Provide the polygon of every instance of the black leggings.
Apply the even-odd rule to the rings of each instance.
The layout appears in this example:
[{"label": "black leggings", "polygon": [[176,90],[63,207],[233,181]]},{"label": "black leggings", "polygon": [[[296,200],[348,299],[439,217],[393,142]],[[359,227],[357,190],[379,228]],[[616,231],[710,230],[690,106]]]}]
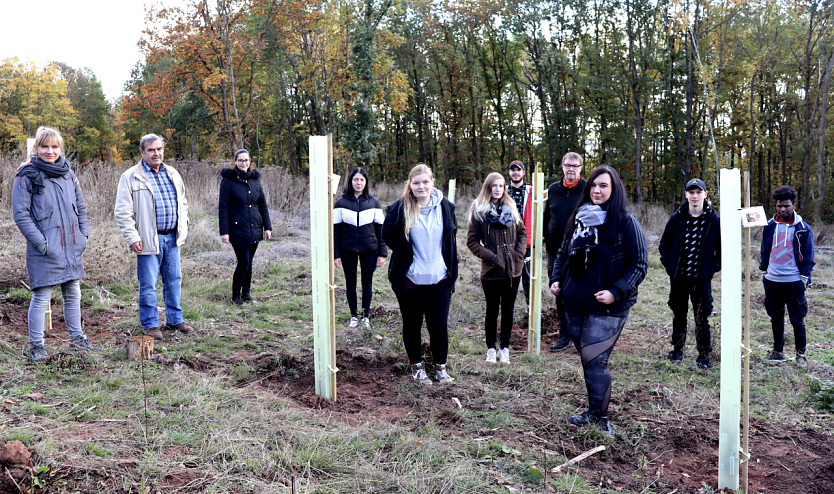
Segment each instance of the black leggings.
[{"label": "black leggings", "polygon": [[376,251],[366,252],[367,253],[341,252],[341,261],[344,272],[346,285],[346,293],[350,312],[353,317],[358,317],[357,306],[357,266],[361,265],[363,317],[368,317],[372,298],[372,284],[373,274],[376,268],[377,256]]},{"label": "black leggings", "polygon": [[576,311],[566,308],[567,328],[569,335],[581,356],[586,386],[589,398],[589,412],[598,417],[607,417],[611,391],[612,378],[608,366],[608,360],[621,333],[628,315],[621,317],[602,315]]},{"label": "black leggings", "polygon": [[232,285],[233,297],[240,297],[241,291],[245,295],[250,293],[252,274],[252,262],[256,251],[258,247],[258,243],[249,244],[237,243],[231,243],[237,259],[237,265],[233,275],[233,283]]},{"label": "black leggings", "polygon": [[414,288],[404,289],[397,296],[403,321],[403,341],[410,363],[415,364],[422,362],[421,345],[421,333],[424,317],[430,338],[430,345],[434,364],[445,364],[448,356],[448,317],[451,295],[448,280],[443,280],[437,284],[431,285],[418,285]]},{"label": "black leggings", "polygon": [[500,306],[501,320],[500,348],[509,348],[513,322],[513,312],[519,286],[520,276],[512,279],[496,280],[482,280],[482,284],[486,303],[485,324],[486,345],[488,349],[495,349],[497,327],[497,322]]}]

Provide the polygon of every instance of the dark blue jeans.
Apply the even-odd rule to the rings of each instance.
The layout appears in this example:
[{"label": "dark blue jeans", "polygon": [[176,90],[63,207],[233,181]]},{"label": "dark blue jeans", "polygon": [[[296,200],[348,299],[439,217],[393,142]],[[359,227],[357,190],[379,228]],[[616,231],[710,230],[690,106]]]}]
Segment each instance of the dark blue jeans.
[{"label": "dark blue jeans", "polygon": [[784,325],[785,307],[787,307],[789,318],[794,331],[796,353],[804,354],[806,349],[806,329],[804,323],[804,318],[807,313],[808,306],[805,294],[805,284],[801,281],[784,283],[771,281],[763,277],[765,296],[765,306],[767,313],[771,319],[772,329],[774,340],[774,350],[782,352],[785,344],[784,333]]},{"label": "dark blue jeans", "polygon": [[612,380],[608,364],[608,360],[623,329],[627,316],[620,317],[594,314],[582,311],[576,311],[566,307],[567,333],[580,353],[589,400],[589,412],[598,417],[607,417],[612,385]]}]

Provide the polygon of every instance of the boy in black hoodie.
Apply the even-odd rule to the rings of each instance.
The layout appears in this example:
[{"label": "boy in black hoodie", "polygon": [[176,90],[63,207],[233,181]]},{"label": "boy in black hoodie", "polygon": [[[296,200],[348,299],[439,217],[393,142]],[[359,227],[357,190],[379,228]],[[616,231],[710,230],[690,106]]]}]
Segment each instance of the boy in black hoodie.
[{"label": "boy in black hoodie", "polygon": [[659,249],[662,263],[670,277],[670,291],[668,304],[673,312],[672,351],[665,357],[673,361],[682,360],[686,337],[689,300],[692,300],[695,323],[696,343],[699,355],[696,360],[697,368],[707,369],[710,363],[711,343],[711,333],[708,319],[713,309],[713,299],[711,291],[711,281],[715,273],[720,270],[721,255],[720,238],[720,219],[707,200],[708,193],[702,180],[693,178],[687,184],[685,193],[687,200],[671,217],[667,224],[661,239]]}]

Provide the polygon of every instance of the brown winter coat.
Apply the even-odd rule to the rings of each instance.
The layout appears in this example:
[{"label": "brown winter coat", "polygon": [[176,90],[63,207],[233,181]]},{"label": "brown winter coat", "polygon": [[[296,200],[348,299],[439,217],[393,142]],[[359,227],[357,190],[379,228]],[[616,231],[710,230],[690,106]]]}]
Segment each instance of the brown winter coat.
[{"label": "brown winter coat", "polygon": [[[522,273],[527,246],[527,239],[526,230],[523,223],[514,223],[506,227],[504,225],[491,223],[486,220],[478,220],[474,217],[469,225],[467,245],[471,252],[482,260],[481,280],[499,280],[519,277]],[[490,264],[496,255],[495,264]]]}]

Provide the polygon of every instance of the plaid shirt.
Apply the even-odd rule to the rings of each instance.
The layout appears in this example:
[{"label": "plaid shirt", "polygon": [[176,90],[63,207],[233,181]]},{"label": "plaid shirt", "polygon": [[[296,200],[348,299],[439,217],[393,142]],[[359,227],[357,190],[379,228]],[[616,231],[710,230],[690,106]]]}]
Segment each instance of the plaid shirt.
[{"label": "plaid shirt", "polygon": [[177,193],[173,183],[165,170],[165,164],[160,165],[159,172],[155,171],[151,168],[142,159],[142,164],[145,172],[148,177],[155,200],[155,206],[157,229],[159,232],[176,229],[178,220],[177,211]]}]

